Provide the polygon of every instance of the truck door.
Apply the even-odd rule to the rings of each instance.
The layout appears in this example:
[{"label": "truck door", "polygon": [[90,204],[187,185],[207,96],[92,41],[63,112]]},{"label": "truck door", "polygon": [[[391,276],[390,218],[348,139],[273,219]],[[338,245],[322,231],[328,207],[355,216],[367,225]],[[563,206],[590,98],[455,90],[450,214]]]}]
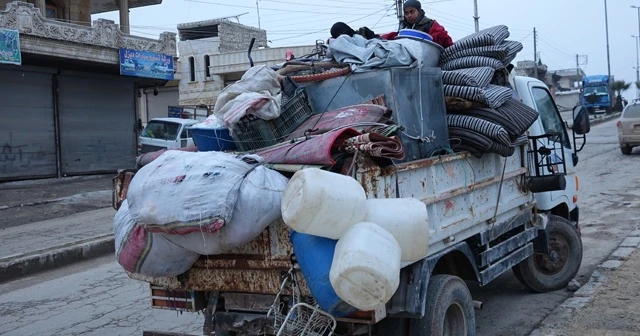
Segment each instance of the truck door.
[{"label": "truck door", "polygon": [[[566,186],[565,190],[554,191],[548,192],[551,204],[540,204],[544,210],[551,210],[562,203],[566,203],[568,211],[572,211],[575,207],[577,191],[577,184],[574,164],[572,158],[573,151],[570,139],[565,128],[565,124],[549,91],[541,82],[529,82],[529,89],[533,106],[539,113],[538,128],[541,134],[530,134],[533,135],[539,135],[553,133],[559,133],[560,137],[553,143],[548,139],[541,139],[537,141],[544,141],[547,148],[561,148],[564,153],[564,159],[566,166]],[[554,160],[555,155],[551,154],[551,160]],[[546,197],[539,197],[543,199]]]}]

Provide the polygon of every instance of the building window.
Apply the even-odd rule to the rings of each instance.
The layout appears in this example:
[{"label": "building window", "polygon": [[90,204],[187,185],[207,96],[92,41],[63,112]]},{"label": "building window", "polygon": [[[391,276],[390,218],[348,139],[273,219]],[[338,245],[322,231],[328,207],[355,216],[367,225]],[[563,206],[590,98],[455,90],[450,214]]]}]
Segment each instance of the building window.
[{"label": "building window", "polygon": [[195,81],[195,61],[194,57],[189,57],[189,65],[190,81],[193,82]]},{"label": "building window", "polygon": [[48,1],[46,3],[46,8],[45,12],[46,14],[46,18],[54,19],[58,19],[58,7],[52,3]]},{"label": "building window", "polygon": [[208,78],[211,76],[210,73],[210,57],[209,55],[205,55],[204,58],[204,69],[205,77]]}]

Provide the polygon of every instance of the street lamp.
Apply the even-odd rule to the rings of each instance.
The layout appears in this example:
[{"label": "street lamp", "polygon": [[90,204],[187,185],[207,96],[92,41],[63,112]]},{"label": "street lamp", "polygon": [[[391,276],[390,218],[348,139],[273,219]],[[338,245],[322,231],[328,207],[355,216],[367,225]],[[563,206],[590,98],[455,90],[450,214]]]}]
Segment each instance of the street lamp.
[{"label": "street lamp", "polygon": [[[636,79],[637,77],[636,83],[640,83],[640,36],[633,35],[631,36],[635,39],[637,59],[636,70]],[[640,100],[640,88],[637,88],[636,93],[637,91],[636,98]]]}]

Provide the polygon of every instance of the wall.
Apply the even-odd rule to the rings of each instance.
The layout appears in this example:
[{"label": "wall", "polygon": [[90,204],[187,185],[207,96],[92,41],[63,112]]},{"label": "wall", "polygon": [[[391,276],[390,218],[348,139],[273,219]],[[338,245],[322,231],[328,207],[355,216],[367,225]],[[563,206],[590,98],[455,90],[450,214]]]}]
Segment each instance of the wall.
[{"label": "wall", "polygon": [[168,106],[177,106],[179,99],[179,91],[177,86],[175,87],[162,87],[158,88],[158,94],[157,96],[153,94],[154,90],[153,88],[139,89],[141,97],[139,97],[138,107],[139,117],[144,126],[150,120],[154,118],[168,117]]},{"label": "wall", "polygon": [[219,23],[220,48],[219,52],[224,53],[238,51],[247,51],[251,40],[254,36],[256,39],[253,49],[257,49],[261,47],[267,47],[267,35],[265,30],[247,26],[237,23],[228,21]]},{"label": "wall", "polygon": [[[58,10],[58,19],[64,21],[71,22],[80,25],[91,26],[90,0],[50,0],[51,3],[57,6]],[[8,4],[17,0],[0,0],[0,11],[4,10],[7,4]],[[29,0],[27,1],[21,1],[36,5],[36,0]]]}]

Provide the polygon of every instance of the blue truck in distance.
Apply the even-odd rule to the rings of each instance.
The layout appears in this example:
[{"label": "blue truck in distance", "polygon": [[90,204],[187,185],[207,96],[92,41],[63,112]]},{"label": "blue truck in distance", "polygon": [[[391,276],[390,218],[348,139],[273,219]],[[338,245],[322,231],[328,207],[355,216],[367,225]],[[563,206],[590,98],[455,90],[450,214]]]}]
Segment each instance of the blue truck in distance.
[{"label": "blue truck in distance", "polygon": [[[587,108],[590,113],[594,113],[598,110],[603,110],[607,113],[610,113],[612,109],[612,104],[614,95],[610,87],[609,75],[593,75],[591,76],[584,76],[582,83],[582,91],[581,100],[583,105]],[[611,82],[613,82],[613,76],[611,76]]]}]

